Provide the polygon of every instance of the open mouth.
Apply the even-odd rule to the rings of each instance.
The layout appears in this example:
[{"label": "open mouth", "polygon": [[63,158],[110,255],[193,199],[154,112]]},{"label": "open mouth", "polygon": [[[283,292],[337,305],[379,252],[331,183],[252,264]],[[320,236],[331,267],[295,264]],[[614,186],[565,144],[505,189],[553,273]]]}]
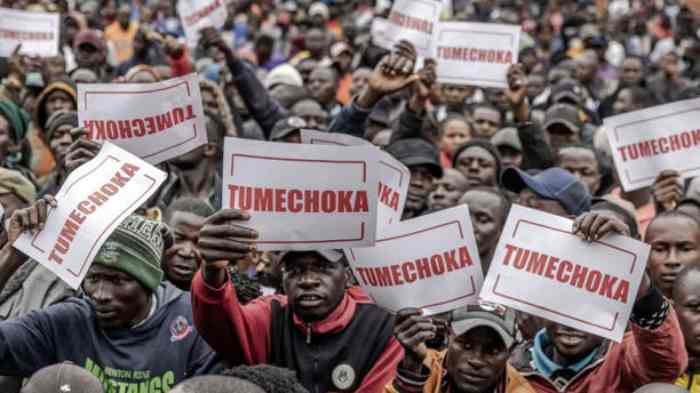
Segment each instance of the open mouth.
[{"label": "open mouth", "polygon": [[565,332],[560,332],[556,333],[557,341],[561,344],[567,347],[575,347],[581,344],[585,340],[585,336],[574,332],[563,331]]},{"label": "open mouth", "polygon": [[305,308],[311,308],[320,306],[323,302],[323,298],[321,296],[313,294],[305,294],[297,297],[297,304]]}]

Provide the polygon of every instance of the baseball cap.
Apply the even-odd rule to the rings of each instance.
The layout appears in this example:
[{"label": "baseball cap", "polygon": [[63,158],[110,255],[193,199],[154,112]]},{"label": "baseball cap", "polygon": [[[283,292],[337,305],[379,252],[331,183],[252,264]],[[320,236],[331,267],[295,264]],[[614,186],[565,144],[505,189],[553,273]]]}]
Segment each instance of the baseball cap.
[{"label": "baseball cap", "polygon": [[542,198],[558,201],[569,214],[578,215],[590,209],[591,203],[591,196],[585,184],[569,172],[561,168],[555,167],[540,172],[533,176],[516,168],[507,168],[503,173],[501,180],[502,184],[507,190],[518,193],[525,189],[529,189]]},{"label": "baseball cap", "polygon": [[303,87],[303,80],[301,74],[292,66],[288,64],[282,64],[272,69],[267,75],[265,79],[265,88],[270,89],[276,85],[280,84],[293,85],[291,86]]},{"label": "baseball cap", "polygon": [[544,125],[544,129],[548,129],[551,125],[559,124],[563,125],[574,134],[580,132],[583,125],[577,108],[571,105],[565,104],[555,104],[546,111]]},{"label": "baseball cap", "polygon": [[439,150],[435,145],[423,139],[417,138],[408,138],[395,141],[389,144],[384,150],[409,168],[412,166],[424,165],[428,167],[436,178],[440,178],[443,174],[443,169],[440,162]]},{"label": "baseball cap", "polygon": [[568,102],[577,105],[581,104],[583,93],[583,89],[578,82],[572,79],[565,78],[561,80],[552,87],[551,94],[551,99],[553,103],[561,103]]},{"label": "baseball cap", "polygon": [[100,52],[106,52],[106,44],[103,38],[99,32],[95,30],[89,29],[81,32],[77,34],[74,41],[73,48],[75,49],[79,48],[82,44],[89,44],[96,48]]},{"label": "baseball cap", "polygon": [[343,254],[339,250],[331,249],[318,249],[320,250],[302,251],[285,251],[279,254],[279,260],[280,264],[290,255],[296,253],[313,252],[319,254],[323,258],[331,262],[335,263],[341,261]]},{"label": "baseball cap", "polygon": [[515,341],[516,329],[515,312],[501,305],[483,302],[477,305],[470,305],[465,308],[454,311],[452,315],[451,327],[453,333],[457,336],[464,334],[473,329],[479,327],[488,327],[496,331],[503,341],[506,348],[510,348]]},{"label": "baseball cap", "polygon": [[343,41],[341,41],[334,43],[330,48],[330,55],[334,58],[340,56],[343,52],[348,52],[352,54],[352,49],[347,43]]},{"label": "baseball cap", "polygon": [[271,141],[276,141],[280,140],[284,138],[290,134],[295,131],[299,131],[302,129],[307,128],[307,124],[301,117],[295,116],[291,116],[282,119],[277,122],[274,126],[271,131],[270,138]]},{"label": "baseball cap", "polygon": [[509,147],[519,152],[523,151],[522,145],[516,129],[512,127],[508,127],[500,130],[491,138],[491,144],[497,147],[504,146]]}]

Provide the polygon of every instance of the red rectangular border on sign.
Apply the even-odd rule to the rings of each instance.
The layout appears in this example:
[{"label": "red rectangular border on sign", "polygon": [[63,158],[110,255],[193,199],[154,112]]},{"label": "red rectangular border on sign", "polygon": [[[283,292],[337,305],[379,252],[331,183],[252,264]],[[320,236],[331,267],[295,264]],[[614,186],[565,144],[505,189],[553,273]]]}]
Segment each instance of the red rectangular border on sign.
[{"label": "red rectangular border on sign", "polygon": [[[440,36],[445,32],[458,33],[466,33],[482,35],[507,36],[510,42],[508,44],[512,46],[514,39],[513,34],[506,33],[490,32],[477,31],[473,30],[451,29],[440,29]],[[466,82],[470,82],[477,81],[495,83],[501,83],[504,81],[500,79],[476,78],[466,79],[460,76],[452,75],[443,75],[442,77],[451,79],[456,80],[460,80]],[[438,42],[441,37],[438,37]]]},{"label": "red rectangular border on sign", "polygon": [[[81,269],[77,272],[70,269],[65,269],[75,277],[79,277],[82,273],[98,242],[104,237],[106,233],[116,222],[125,218],[126,214],[134,205],[143,203],[146,198],[144,198],[157,182],[154,178],[149,175],[142,175],[151,181],[150,186],[133,202],[120,211],[122,212],[106,225],[100,234],[91,246],[89,251],[86,257],[81,264]],[[66,196],[73,187],[84,179],[90,174],[105,164],[109,159],[118,162],[122,162],[118,158],[109,155],[101,162],[89,173],[80,177],[66,187]],[[36,245],[36,239],[43,230],[41,230],[33,236],[31,244],[34,248],[42,253],[47,253],[42,249]]]},{"label": "red rectangular border on sign", "polygon": [[[498,274],[492,290],[494,295],[519,303],[570,319],[584,324],[608,331],[613,331],[619,318],[619,313],[615,314],[610,327],[589,322],[568,314],[557,311],[547,307],[522,300],[498,291],[498,286],[502,275]],[[515,238],[520,227],[521,223],[533,225],[553,231],[566,234],[574,237],[578,237],[569,231],[561,230],[561,229],[534,222],[527,220],[521,219],[516,222],[512,237]],[[601,241],[594,241],[594,242],[624,253],[628,254],[632,256],[630,274],[633,273],[636,265],[637,256],[630,251]]]},{"label": "red rectangular border on sign", "polygon": [[[645,119],[632,121],[624,124],[619,125],[613,129],[615,137],[615,141],[619,142],[620,137],[619,133],[622,128],[649,121],[654,120],[661,119],[682,114],[693,112],[700,112],[700,108],[692,108],[664,115],[652,117]],[[649,176],[632,179],[627,169],[624,170],[625,174],[630,184],[634,184],[647,181],[651,179],[655,179],[657,176]],[[691,168],[676,169],[679,173],[683,174],[684,173],[698,170],[700,167],[693,167]]]},{"label": "red rectangular border on sign", "polygon": [[[186,86],[187,96],[191,98],[191,88],[188,80],[184,80],[171,86],[155,89],[138,91],[128,92],[97,91],[85,91],[83,99],[86,111],[88,107],[88,95],[98,95],[121,94],[127,94],[131,95],[138,94],[144,94],[165,91],[177,88],[183,85]],[[142,157],[142,159],[147,159],[154,156],[173,149],[188,143],[197,138],[198,132],[196,124],[192,124],[193,135],[187,139],[183,141],[167,147]]]},{"label": "red rectangular border on sign", "polygon": [[[405,238],[410,237],[441,228],[453,225],[456,225],[460,235],[460,239],[464,239],[464,234],[460,221],[455,220],[436,225],[416,231],[400,235],[377,240],[376,243]],[[472,287],[470,293],[451,299],[436,303],[419,306],[415,306],[418,308],[422,308],[433,307],[442,305],[464,299],[475,295],[477,291],[475,284],[473,275],[469,276]],[[349,253],[353,261],[357,261],[353,251],[349,248]]]},{"label": "red rectangular border on sign", "polygon": [[[365,184],[367,181],[367,163],[363,161],[359,161],[355,160],[351,161],[347,160],[319,160],[277,157],[257,155],[241,154],[231,154],[231,167],[230,176],[234,176],[235,161],[236,157],[258,159],[264,160],[300,162],[319,163],[347,164],[358,165],[362,166],[362,180]],[[366,234],[365,231],[365,222],[361,222],[360,225],[358,237],[347,239],[300,240],[291,241],[285,240],[275,240],[255,241],[259,244],[303,244],[326,243],[355,242],[364,240]]]}]

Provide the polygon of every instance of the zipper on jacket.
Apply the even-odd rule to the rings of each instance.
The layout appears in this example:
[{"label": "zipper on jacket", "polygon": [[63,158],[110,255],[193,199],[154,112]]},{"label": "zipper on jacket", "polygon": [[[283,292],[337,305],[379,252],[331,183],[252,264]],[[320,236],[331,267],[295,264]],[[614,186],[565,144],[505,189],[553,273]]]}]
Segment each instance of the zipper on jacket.
[{"label": "zipper on jacket", "polygon": [[306,325],[306,344],[311,344],[311,325]]}]

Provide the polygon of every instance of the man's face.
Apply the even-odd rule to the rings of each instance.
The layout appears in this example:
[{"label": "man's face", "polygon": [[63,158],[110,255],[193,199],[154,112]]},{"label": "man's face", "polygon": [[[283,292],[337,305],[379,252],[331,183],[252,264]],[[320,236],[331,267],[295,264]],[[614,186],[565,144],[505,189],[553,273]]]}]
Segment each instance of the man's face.
[{"label": "man's face", "polygon": [[326,40],[326,35],[321,30],[317,29],[312,29],[306,34],[305,41],[305,45],[307,50],[311,53],[314,58],[318,58],[322,57],[326,50],[327,41]]},{"label": "man's face", "polygon": [[353,73],[352,78],[352,82],[350,90],[350,96],[354,97],[361,93],[364,89],[368,82],[372,74],[371,70],[367,68],[360,68]]},{"label": "man's face", "polygon": [[688,273],[682,280],[677,282],[673,292],[674,307],[685,339],[685,343],[688,354],[692,357],[700,356],[700,275],[695,271]]},{"label": "man's face", "polygon": [[58,79],[66,74],[66,67],[64,57],[61,55],[57,55],[46,59],[45,66],[46,70],[46,74],[51,82],[52,81]]},{"label": "man's face", "polygon": [[47,117],[58,111],[66,111],[75,110],[73,99],[66,92],[59,90],[55,90],[49,94],[46,100],[46,109]]},{"label": "man's face", "polygon": [[635,103],[630,90],[625,88],[619,92],[617,97],[613,104],[613,111],[615,115],[620,114],[640,109],[635,106]]},{"label": "man's face", "polygon": [[558,201],[545,199],[539,196],[529,189],[525,189],[520,192],[518,200],[519,204],[548,213],[563,217],[569,217],[570,215]]},{"label": "man's face", "polygon": [[83,43],[77,47],[76,61],[80,67],[93,68],[100,68],[103,59],[99,49],[92,44],[88,43]]},{"label": "man's face", "polygon": [[522,152],[514,148],[509,146],[501,145],[502,146],[497,146],[497,148],[501,157],[501,161],[504,167],[511,167],[520,168],[522,164],[523,158]]},{"label": "man's face", "polygon": [[456,108],[460,108],[464,106],[467,98],[471,95],[473,91],[470,87],[463,85],[447,84],[443,84],[442,92],[445,102],[449,107]]},{"label": "man's face", "polygon": [[565,124],[556,123],[549,126],[546,130],[546,136],[551,147],[555,152],[558,152],[560,148],[564,146],[573,144],[577,144],[581,142],[579,134],[569,129]]},{"label": "man's face", "polygon": [[168,225],[173,229],[175,242],[166,252],[162,267],[166,278],[172,283],[178,287],[188,289],[195,273],[201,264],[202,260],[197,245],[200,231],[206,219],[190,212],[176,211],[172,216]]},{"label": "man's face", "polygon": [[470,216],[473,226],[475,239],[485,272],[486,273],[490,264],[490,259],[500,237],[504,221],[504,216],[505,212],[499,197],[489,192],[478,190],[472,190],[465,193],[460,202],[468,205]]},{"label": "man's face", "polygon": [[662,57],[661,64],[661,69],[663,70],[667,77],[677,76],[680,72],[680,69],[678,59],[674,54],[667,54]]},{"label": "man's face", "polygon": [[452,169],[447,169],[442,178],[436,179],[434,182],[434,190],[429,194],[428,201],[428,209],[432,211],[442,210],[451,207],[456,206],[460,198],[466,189],[467,187],[467,181],[463,174],[456,170]]},{"label": "man's face", "polygon": [[434,176],[427,166],[422,165],[408,167],[411,173],[411,177],[405,205],[405,210],[412,212],[419,212],[423,210],[426,205],[428,197],[433,188],[434,180]]},{"label": "man's face", "polygon": [[496,158],[490,152],[483,148],[478,146],[472,146],[462,151],[457,158],[456,156],[455,168],[466,176],[469,187],[484,186],[495,186],[498,182],[496,170]]},{"label": "man's face", "polygon": [[123,4],[119,9],[117,13],[117,19],[120,25],[124,28],[128,28],[130,20],[131,12],[130,8],[127,4]]},{"label": "man's face", "polygon": [[317,102],[309,100],[305,100],[293,106],[292,110],[292,114],[301,118],[306,122],[308,128],[324,130],[328,127],[328,122],[329,118],[328,114]]},{"label": "man's face", "polygon": [[456,391],[467,393],[484,393],[494,391],[496,386],[504,375],[507,361],[509,356],[509,351],[496,331],[488,327],[477,327],[462,335],[450,339],[445,362],[449,379]]},{"label": "man's face", "polygon": [[475,109],[473,116],[474,128],[474,136],[489,139],[501,128],[501,116],[499,112],[491,108],[479,107]]},{"label": "man's face", "polygon": [[7,158],[9,151],[14,145],[10,124],[5,117],[0,115],[0,162],[3,161]]},{"label": "man's face", "polygon": [[444,126],[443,135],[441,141],[441,149],[451,157],[457,148],[468,141],[471,136],[471,128],[466,122],[458,119],[454,119],[447,122]]},{"label": "man's face", "polygon": [[350,69],[353,58],[353,56],[351,52],[347,51],[343,51],[338,56],[334,58],[334,62],[338,64],[339,69],[344,71],[345,72],[349,70]]},{"label": "man's face", "polygon": [[559,356],[563,358],[570,364],[579,361],[587,356],[603,342],[603,338],[571,328],[549,321],[545,323],[548,336],[551,340]]},{"label": "man's face", "polygon": [[323,105],[328,105],[335,101],[337,86],[337,81],[334,73],[331,69],[324,67],[320,67],[312,71],[309,77],[309,82],[308,89],[311,97]]},{"label": "man's face", "polygon": [[577,62],[575,72],[576,77],[580,82],[585,83],[591,81],[595,75],[595,71],[597,66],[592,60],[588,59],[582,60]]},{"label": "man's face", "polygon": [[98,264],[92,264],[83,282],[83,289],[94,305],[96,318],[99,326],[104,329],[127,328],[139,322],[147,315],[151,293],[138,282],[135,278],[124,272]]},{"label": "man's face", "polygon": [[539,75],[530,75],[527,79],[527,84],[526,88],[527,90],[527,94],[530,99],[533,99],[540,95],[546,89],[546,84],[543,76]]},{"label": "man's face", "polygon": [[314,60],[308,59],[299,63],[296,68],[302,77],[303,82],[305,86],[309,86],[309,82],[311,73],[317,66],[318,62]]},{"label": "man's face", "polygon": [[64,160],[69,148],[72,143],[72,138],[70,133],[72,126],[68,124],[58,127],[54,132],[49,143],[52,154],[53,154],[60,166],[64,166]]},{"label": "man's face", "polygon": [[219,109],[217,100],[215,94],[211,90],[207,89],[201,89],[201,95],[204,108],[209,110],[214,113],[219,114]]},{"label": "man's face", "polygon": [[343,298],[348,277],[344,266],[339,262],[332,262],[322,258],[319,254],[312,252],[287,255],[283,263],[283,285],[287,296],[294,312],[298,316],[305,322],[309,322],[321,320],[328,316],[337,306]]},{"label": "man's face", "polygon": [[633,58],[628,58],[623,61],[622,67],[622,74],[621,79],[624,85],[637,85],[641,82],[642,78],[642,64],[639,59]]},{"label": "man's face", "polygon": [[594,195],[600,187],[601,176],[598,167],[597,160],[593,151],[583,148],[576,148],[570,147],[559,150],[559,157],[560,167],[568,171],[574,175],[586,185],[591,195]]},{"label": "man's face", "polygon": [[686,266],[700,261],[700,227],[690,218],[675,216],[670,216],[654,220],[647,229],[645,240],[651,247],[648,268],[653,282],[667,297],[671,298],[674,284],[679,273]]}]

